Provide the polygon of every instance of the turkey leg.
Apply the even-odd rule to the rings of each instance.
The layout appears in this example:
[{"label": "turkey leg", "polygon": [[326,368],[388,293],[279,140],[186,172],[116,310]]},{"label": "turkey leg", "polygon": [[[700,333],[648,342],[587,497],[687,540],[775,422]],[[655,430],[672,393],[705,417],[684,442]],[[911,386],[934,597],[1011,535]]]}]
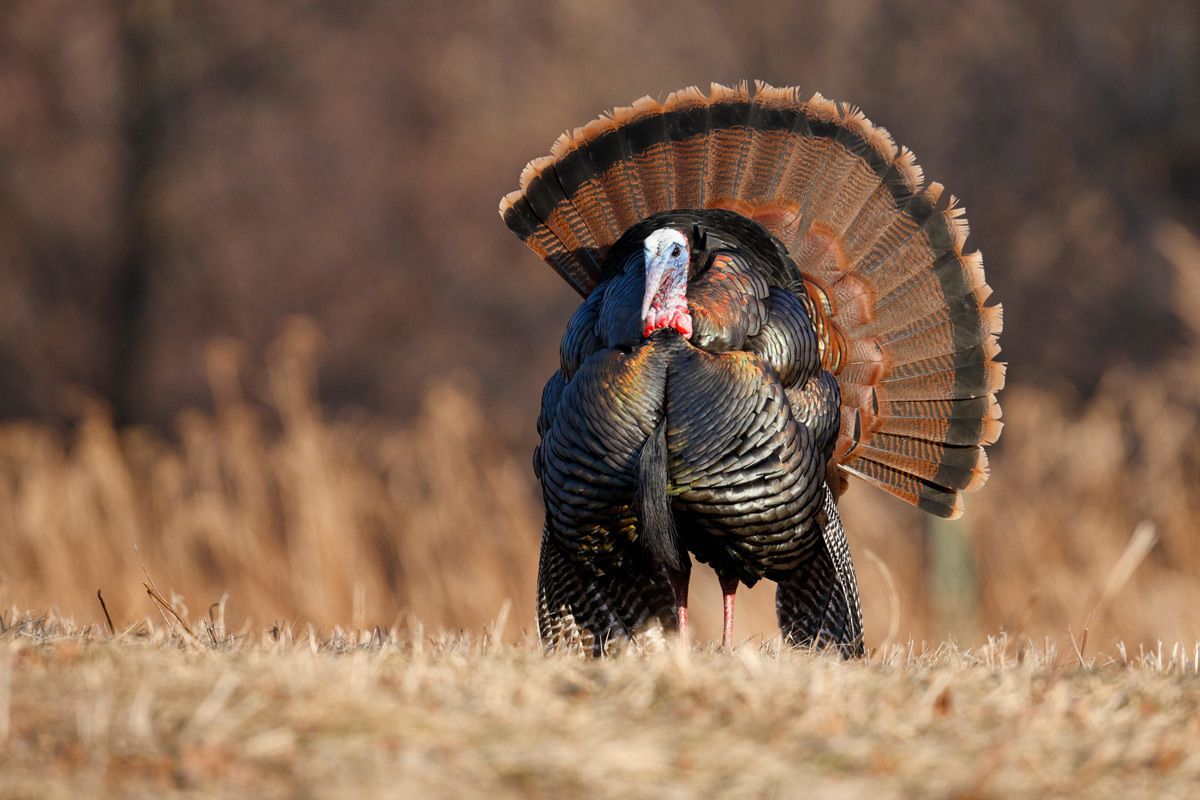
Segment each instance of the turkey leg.
[{"label": "turkey leg", "polygon": [[[675,599],[677,614],[677,624],[679,636],[686,646],[688,642],[687,619],[687,607],[690,572],[689,568],[678,570],[667,568],[668,576]],[[690,561],[684,561],[685,565],[690,568]]]},{"label": "turkey leg", "polygon": [[718,575],[723,598],[723,615],[724,619],[723,636],[723,648],[727,651],[733,651],[733,623],[735,595],[739,584],[738,578]]}]

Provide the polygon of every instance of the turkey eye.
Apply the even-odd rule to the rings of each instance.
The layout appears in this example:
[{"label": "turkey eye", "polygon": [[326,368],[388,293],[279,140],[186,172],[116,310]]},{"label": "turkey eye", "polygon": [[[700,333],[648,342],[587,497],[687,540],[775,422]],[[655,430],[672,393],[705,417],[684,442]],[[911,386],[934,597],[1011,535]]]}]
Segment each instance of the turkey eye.
[{"label": "turkey eye", "polygon": [[673,246],[670,254],[672,258],[676,258],[680,256],[681,250],[680,246],[677,244]]}]

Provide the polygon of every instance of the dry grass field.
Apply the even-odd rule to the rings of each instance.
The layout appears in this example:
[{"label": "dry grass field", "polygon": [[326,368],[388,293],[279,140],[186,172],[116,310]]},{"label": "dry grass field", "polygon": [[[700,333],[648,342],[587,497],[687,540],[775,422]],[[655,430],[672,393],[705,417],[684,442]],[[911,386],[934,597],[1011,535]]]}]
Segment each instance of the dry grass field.
[{"label": "dry grass field", "polygon": [[216,616],[182,625],[169,615],[112,636],[96,625],[82,630],[53,618],[7,618],[0,644],[0,798],[212,796],[301,797],[739,797],[958,798],[1017,797],[1192,798],[1200,779],[1200,679],[1196,647],[1078,657],[1005,636],[972,649],[895,644],[858,663],[777,648],[777,642],[743,645],[732,654],[672,647],[600,660],[540,654],[529,641],[505,644],[494,626],[481,635],[385,631],[315,633],[310,629],[229,635]]}]

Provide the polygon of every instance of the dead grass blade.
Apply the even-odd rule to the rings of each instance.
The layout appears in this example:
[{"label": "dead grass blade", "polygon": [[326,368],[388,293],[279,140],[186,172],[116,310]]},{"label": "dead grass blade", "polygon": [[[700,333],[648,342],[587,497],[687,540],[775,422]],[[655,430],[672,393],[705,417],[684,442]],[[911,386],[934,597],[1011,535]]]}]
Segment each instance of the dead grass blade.
[{"label": "dead grass blade", "polygon": [[1135,529],[1121,555],[1115,563],[1094,596],[1083,627],[1082,640],[1077,650],[1082,664],[1082,651],[1086,649],[1087,639],[1091,624],[1096,616],[1103,614],[1116,596],[1127,583],[1158,540],[1157,528],[1149,521],[1143,521]]},{"label": "dead grass blade", "polygon": [[110,635],[115,636],[115,628],[100,589],[97,589],[97,596],[109,628]]},{"label": "dead grass blade", "polygon": [[864,550],[864,555],[878,570],[888,592],[889,604],[889,620],[887,633],[877,648],[883,653],[896,639],[899,633],[900,621],[900,598],[891,571],[887,566],[870,548]]},{"label": "dead grass blade", "polygon": [[[165,610],[176,620],[186,633],[194,639],[199,639],[185,620],[174,607],[171,603],[164,599],[158,591],[150,583],[143,583],[147,593],[160,610],[160,613]],[[163,618],[166,620],[165,613]],[[170,626],[169,619],[167,624]]]}]

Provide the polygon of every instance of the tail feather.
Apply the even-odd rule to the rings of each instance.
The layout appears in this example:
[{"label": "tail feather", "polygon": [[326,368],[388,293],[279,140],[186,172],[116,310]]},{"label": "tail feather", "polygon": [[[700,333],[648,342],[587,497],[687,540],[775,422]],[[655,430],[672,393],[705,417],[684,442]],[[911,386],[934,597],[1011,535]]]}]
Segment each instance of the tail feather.
[{"label": "tail feather", "polygon": [[904,325],[909,319],[926,317],[948,302],[968,297],[987,297],[987,288],[978,258],[958,257],[952,252],[939,259],[928,268],[913,275],[905,282],[877,301],[874,306],[874,326],[881,330],[890,330]]},{"label": "tail feather", "polygon": [[999,404],[992,395],[958,400],[916,401],[890,401],[882,405],[878,416],[878,432],[958,446],[987,445],[996,441],[1003,426]]},{"label": "tail feather", "polygon": [[796,238],[802,238],[801,224],[811,192],[835,146],[828,135],[830,128],[826,121],[837,115],[834,104],[817,94],[801,105],[799,118],[793,128],[794,141],[788,162],[782,166],[776,189],[777,201],[784,210],[775,226],[767,225],[768,229],[783,241],[789,252],[795,254]]},{"label": "tail feather", "polygon": [[632,159],[641,189],[642,201],[648,208],[672,208],[671,172],[668,154],[668,142],[662,105],[646,96],[634,103],[629,120],[624,129],[627,144],[633,155]]},{"label": "tail feather", "polygon": [[661,104],[647,97],[560,137],[549,158],[533,161],[522,175],[521,190],[505,197],[500,209],[506,224],[584,296],[597,285],[606,251],[632,224],[661,211],[701,208],[729,208],[760,223],[786,246],[796,271],[782,282],[795,291],[806,290],[813,300],[825,367],[836,374],[843,395],[842,425],[835,454],[839,467],[933,512],[952,517],[961,512],[960,492],[979,487],[988,473],[983,446],[994,442],[1002,427],[996,395],[1006,377],[996,338],[1002,328],[1002,307],[992,304],[979,253],[962,252],[969,230],[962,207],[934,181],[927,185],[913,154],[854,107],[815,95],[803,101],[797,89],[743,84],[731,88],[714,85],[707,94],[694,87],[673,93]]},{"label": "tail feather", "polygon": [[[647,214],[646,209],[652,207],[647,198],[647,188],[641,179],[639,161],[648,154],[641,151],[636,159],[629,135],[632,124],[637,116],[634,108],[620,108],[613,111],[611,115],[621,157],[620,164],[624,166],[625,174],[630,180],[628,188],[632,203],[632,209],[635,222],[645,218]],[[643,106],[648,102],[654,102],[648,98],[644,98],[640,101]],[[614,171],[618,165],[613,166]]]},{"label": "tail feather", "polygon": [[[1005,365],[983,360],[973,360],[965,364],[952,366],[938,371],[931,371],[905,376],[892,375],[881,383],[881,390],[885,390],[890,399],[913,400],[968,399],[991,393],[1003,385],[1005,374]],[[939,356],[929,360],[930,362],[947,358]],[[973,352],[978,353],[981,348],[973,348]]]},{"label": "tail feather", "polygon": [[734,195],[753,207],[773,196],[776,183],[794,144],[793,134],[797,120],[804,118],[798,111],[795,89],[777,89],[758,82],[748,123],[749,140],[745,161],[740,169]]},{"label": "tail feather", "polygon": [[[572,252],[585,252],[585,242],[590,241],[591,231],[585,220],[578,214],[561,184],[553,157],[547,157],[530,162],[521,179],[537,180],[541,190],[527,195],[530,208],[540,221],[553,224],[558,242]],[[587,261],[594,264],[594,260],[589,256]]]},{"label": "tail feather", "polygon": [[934,208],[941,196],[941,186],[934,183],[909,200],[906,206],[906,213],[884,229],[866,252],[852,264],[851,271],[862,278],[868,278],[877,297],[885,298],[894,294],[897,288],[921,271],[931,269],[935,260],[949,251],[958,252],[962,245],[961,207],[953,205],[938,213]]},{"label": "tail feather", "polygon": [[703,202],[707,156],[708,116],[708,98],[694,86],[671,94],[663,105],[668,157],[670,164],[673,208],[703,208]]},{"label": "tail feather", "polygon": [[917,478],[970,491],[975,483],[981,485],[987,474],[988,466],[986,455],[980,458],[982,451],[972,447],[955,447],[920,439],[881,433],[876,433],[868,443],[860,446],[856,454],[859,458],[895,468]]},{"label": "tail feather", "polygon": [[706,169],[704,179],[704,193],[701,199],[702,207],[725,207],[735,199],[740,168],[749,143],[750,133],[748,123],[752,107],[746,84],[742,83],[732,89],[714,84],[711,88],[709,110],[709,135],[707,139]]},{"label": "tail feather", "polygon": [[868,459],[856,459],[853,465],[842,464],[841,469],[900,498],[923,510],[945,518],[956,518],[962,514],[963,506],[959,490],[951,489],[887,465]]},{"label": "tail feather", "polygon": [[[804,197],[800,210],[796,236],[788,248],[794,253],[806,233],[816,224],[836,238],[840,237],[880,183],[878,168],[894,154],[894,145],[885,130],[874,128],[858,109],[848,105],[829,103],[820,107],[836,131],[826,148],[820,168]],[[801,263],[805,256],[801,254],[796,262]],[[832,242],[826,239],[826,248]]]},{"label": "tail feather", "polygon": [[954,301],[939,313],[928,316],[900,330],[888,332],[896,338],[879,343],[880,347],[889,363],[906,364],[936,355],[955,354],[977,346],[989,349],[996,347],[994,334],[1002,323],[1001,306],[981,307],[968,300]]},{"label": "tail feather", "polygon": [[862,275],[871,274],[898,244],[905,242],[927,218],[942,188],[935,183],[923,189],[924,176],[911,150],[900,148],[898,152],[888,135],[886,155],[876,151],[888,163],[881,165],[874,161],[879,182],[839,237],[843,260],[847,267]]},{"label": "tail feather", "polygon": [[586,295],[594,283],[591,271],[562,247],[561,240],[534,211],[526,192],[513,192],[506,196],[503,202],[507,204],[506,219],[509,228],[523,238],[527,246],[541,257],[579,293]]},{"label": "tail feather", "polygon": [[643,204],[639,202],[638,191],[632,166],[627,161],[628,151],[614,119],[607,115],[594,121],[583,127],[582,138],[586,144],[594,175],[602,190],[601,202],[605,203],[618,235],[643,218]]},{"label": "tail feather", "polygon": [[[566,133],[557,140],[551,151],[551,156],[556,159],[553,169],[561,189],[570,202],[558,207],[562,220],[578,233],[580,242],[588,243],[612,236],[616,225],[608,211],[605,203],[601,202],[599,185],[595,179],[586,147],[574,146],[573,134]],[[580,269],[589,276],[599,271],[600,265],[597,252],[585,245],[581,250],[568,252],[576,254],[581,262]],[[547,229],[558,230],[557,220],[548,216]],[[535,187],[531,185],[526,193],[534,193]]]}]

